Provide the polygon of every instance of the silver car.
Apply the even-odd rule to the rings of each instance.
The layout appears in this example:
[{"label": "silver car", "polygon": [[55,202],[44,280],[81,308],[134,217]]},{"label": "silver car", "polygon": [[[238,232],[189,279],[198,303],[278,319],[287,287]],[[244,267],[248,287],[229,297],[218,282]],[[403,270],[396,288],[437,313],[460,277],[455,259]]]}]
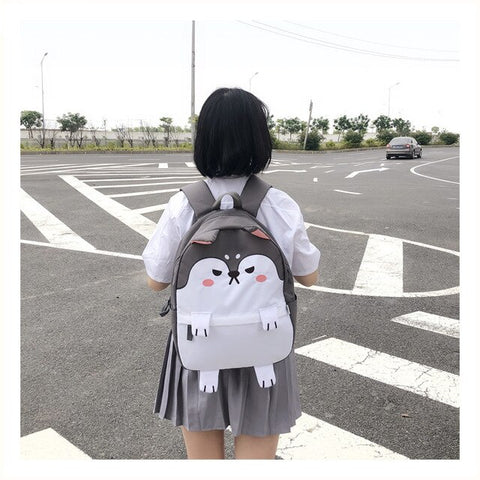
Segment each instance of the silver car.
[{"label": "silver car", "polygon": [[422,158],[422,148],[414,138],[410,137],[395,137],[387,144],[386,149],[386,159],[389,159],[393,157],[407,156],[409,158]]}]

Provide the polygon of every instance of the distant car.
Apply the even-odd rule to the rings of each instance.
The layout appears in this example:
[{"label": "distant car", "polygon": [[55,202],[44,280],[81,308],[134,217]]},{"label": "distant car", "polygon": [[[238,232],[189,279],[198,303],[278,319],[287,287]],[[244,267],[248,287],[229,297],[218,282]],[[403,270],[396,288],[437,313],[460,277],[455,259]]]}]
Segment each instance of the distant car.
[{"label": "distant car", "polygon": [[414,138],[410,137],[395,137],[390,141],[386,147],[386,159],[389,159],[393,157],[407,156],[409,158],[422,158],[422,148]]}]

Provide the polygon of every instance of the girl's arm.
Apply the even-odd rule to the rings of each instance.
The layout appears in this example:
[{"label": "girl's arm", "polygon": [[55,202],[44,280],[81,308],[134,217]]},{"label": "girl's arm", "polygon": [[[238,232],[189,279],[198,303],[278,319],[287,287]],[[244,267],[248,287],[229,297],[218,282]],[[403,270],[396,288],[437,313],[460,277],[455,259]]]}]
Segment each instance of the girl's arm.
[{"label": "girl's arm", "polygon": [[163,290],[169,286],[169,283],[166,283],[158,282],[147,276],[147,285],[152,289],[155,291],[159,291]]},{"label": "girl's arm", "polygon": [[295,280],[296,280],[301,284],[307,287],[309,287],[313,285],[317,282],[318,278],[318,269],[313,272],[309,274],[302,276],[294,276]]}]

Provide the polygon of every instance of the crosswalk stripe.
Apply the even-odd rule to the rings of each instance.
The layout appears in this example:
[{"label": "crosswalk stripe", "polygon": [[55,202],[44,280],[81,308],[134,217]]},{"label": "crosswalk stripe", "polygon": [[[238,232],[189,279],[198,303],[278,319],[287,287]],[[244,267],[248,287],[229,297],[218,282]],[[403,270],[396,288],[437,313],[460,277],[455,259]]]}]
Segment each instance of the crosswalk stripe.
[{"label": "crosswalk stripe", "polygon": [[113,168],[118,168],[122,164],[117,164],[113,165],[110,163],[104,163],[106,164],[76,165],[70,167],[66,167],[50,169],[46,169],[38,170],[34,172],[22,172],[23,175],[41,175],[47,173],[51,174],[52,173],[72,173],[78,171],[90,170],[107,169],[109,165]]},{"label": "crosswalk stripe", "polygon": [[398,296],[403,293],[403,244],[401,240],[396,238],[374,234],[370,234],[368,240],[360,267],[358,272],[353,290],[354,294],[360,293],[364,295]]},{"label": "crosswalk stripe", "polygon": [[77,251],[99,255],[111,256],[138,260],[142,260],[142,256],[140,255],[129,254],[125,253],[108,251],[95,249],[93,250],[73,246],[69,245],[70,246],[57,245],[49,243],[35,241],[25,240],[20,239],[20,243],[22,244],[54,248],[68,250]]},{"label": "crosswalk stripe", "polygon": [[411,313],[399,316],[392,319],[393,322],[400,323],[409,326],[457,338],[460,336],[459,327],[460,327],[459,320],[452,319],[447,317],[436,315],[421,311],[417,311]]},{"label": "crosswalk stripe", "polygon": [[329,338],[295,349],[296,353],[384,383],[455,407],[459,407],[459,379],[457,375],[371,349],[334,338]]},{"label": "crosswalk stripe", "polygon": [[408,458],[384,447],[305,413],[303,413],[289,433],[281,435],[278,444],[277,455],[286,460],[329,460],[370,459],[396,459],[403,460]]},{"label": "crosswalk stripe", "polygon": [[20,189],[20,206],[22,211],[49,242],[56,245],[74,248],[80,248],[83,250],[91,250],[95,249],[92,245],[83,239],[51,213],[22,189]]},{"label": "crosswalk stripe", "polygon": [[75,459],[82,460],[80,459],[88,460],[92,458],[86,454],[50,427],[46,429],[21,437],[20,442],[20,453],[21,459],[67,460]]},{"label": "crosswalk stripe", "polygon": [[187,184],[194,183],[194,181],[179,181],[175,182],[166,182],[144,183],[139,184],[117,185],[113,185],[99,186],[95,187],[98,191],[98,189],[117,188],[139,187],[147,186],[164,185],[172,185]]},{"label": "crosswalk stripe", "polygon": [[48,165],[43,165],[27,166],[23,166],[21,167],[21,171],[31,171],[45,169],[57,169],[60,167],[65,167],[69,166],[76,167],[74,166],[79,166],[82,164],[52,164]]},{"label": "crosswalk stripe", "polygon": [[190,168],[195,168],[195,163],[193,162],[185,162],[185,165]]},{"label": "crosswalk stripe", "polygon": [[65,175],[61,175],[60,178],[70,185],[91,201],[132,229],[147,238],[151,238],[157,224],[137,212],[135,212],[121,204],[97,191],[96,189],[84,183],[73,176]]},{"label": "crosswalk stripe", "polygon": [[[167,176],[153,177],[155,176],[132,177],[130,173],[130,178],[105,178],[83,179],[84,182],[116,182],[114,181],[122,182],[133,181],[156,180],[168,180],[177,179],[181,180],[189,178],[196,179],[203,178],[199,175],[179,174],[181,176]],[[145,173],[140,174],[145,176]],[[80,176],[78,173],[76,176]]]},{"label": "crosswalk stripe", "polygon": [[140,196],[156,194],[165,193],[170,193],[179,192],[179,188],[176,188],[172,189],[155,190],[149,191],[135,192],[120,194],[116,194],[108,195],[109,198],[116,198],[127,197]]},{"label": "crosswalk stripe", "polygon": [[159,205],[153,205],[153,206],[136,209],[134,209],[134,211],[141,214],[154,212],[163,210],[166,208],[167,204],[161,204]]},{"label": "crosswalk stripe", "polygon": [[168,168],[168,163],[159,163],[158,166],[158,168]]}]

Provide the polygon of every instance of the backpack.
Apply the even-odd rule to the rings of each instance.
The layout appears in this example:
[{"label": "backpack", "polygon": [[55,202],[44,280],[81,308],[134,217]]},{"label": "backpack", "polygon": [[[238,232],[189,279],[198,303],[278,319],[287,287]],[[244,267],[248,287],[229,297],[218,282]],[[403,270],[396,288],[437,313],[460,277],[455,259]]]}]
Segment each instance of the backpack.
[{"label": "backpack", "polygon": [[[184,368],[199,371],[199,390],[213,393],[218,390],[219,369],[254,367],[259,387],[268,388],[277,383],[273,364],[286,358],[293,349],[296,314],[296,298],[292,273],[283,252],[267,228],[256,219],[258,209],[270,186],[253,174],[248,179],[241,196],[234,192],[224,194],[215,201],[207,184],[202,180],[181,188],[194,211],[194,222],[179,244],[175,258],[170,298],[161,315],[172,312],[172,334],[177,353]],[[233,198],[233,209],[220,209],[221,201],[226,196]]]}]

